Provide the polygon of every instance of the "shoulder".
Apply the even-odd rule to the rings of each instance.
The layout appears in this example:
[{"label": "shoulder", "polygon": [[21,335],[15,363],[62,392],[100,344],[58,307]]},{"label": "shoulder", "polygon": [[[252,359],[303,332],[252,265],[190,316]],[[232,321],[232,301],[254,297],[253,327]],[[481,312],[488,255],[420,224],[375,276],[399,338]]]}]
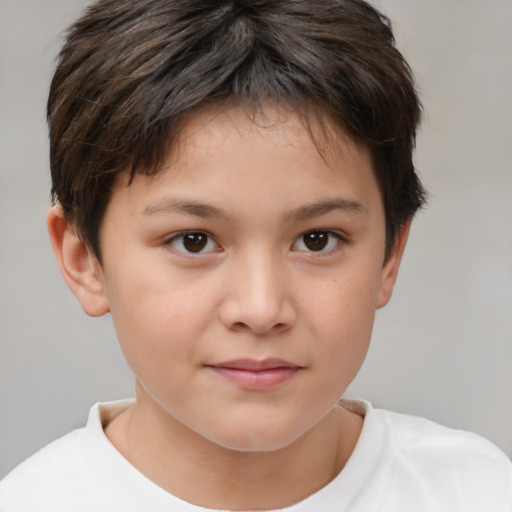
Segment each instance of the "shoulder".
[{"label": "shoulder", "polygon": [[350,479],[351,486],[360,485],[360,500],[366,500],[364,510],[394,511],[411,510],[418,512],[512,512],[512,464],[505,454],[489,441],[475,434],[445,427],[423,418],[373,408],[369,402],[358,400],[342,400],[341,405],[364,417],[363,429],[355,449],[347,464],[345,479]]},{"label": "shoulder", "polygon": [[[46,496],[52,493],[52,489],[57,485],[62,486],[71,480],[80,478],[85,456],[83,445],[84,428],[72,432],[49,444],[27,459],[19,465],[0,482],[0,510],[22,510],[18,508],[24,501],[30,501],[32,496],[44,502]],[[43,502],[40,509],[45,510]]]},{"label": "shoulder", "polygon": [[433,496],[453,497],[455,503],[467,503],[467,510],[508,510],[512,510],[512,465],[508,457],[491,442],[478,435],[466,431],[449,428],[423,418],[377,409],[373,411],[374,419],[383,425],[394,466],[392,472],[395,478],[420,484],[425,489]]},{"label": "shoulder", "polygon": [[103,432],[102,423],[103,417],[117,413],[132,402],[130,401],[120,401],[116,403],[96,404],[90,411],[87,426],[73,431],[47,445],[19,465],[0,482],[0,511],[5,512],[27,512],[32,510],[40,512],[46,511],[67,510],[79,500],[83,501],[92,492],[100,490],[102,483],[100,471],[103,459],[107,456],[104,452],[114,448],[109,446]]},{"label": "shoulder", "polygon": [[510,467],[510,462],[503,452],[496,447],[493,443],[478,435],[467,431],[450,428],[420,417],[397,413],[376,408],[373,412],[377,420],[384,424],[395,449],[399,452],[425,457],[431,456],[437,460],[441,459],[452,460],[456,463],[462,462],[466,463],[477,462],[476,467],[482,464],[506,468]]}]

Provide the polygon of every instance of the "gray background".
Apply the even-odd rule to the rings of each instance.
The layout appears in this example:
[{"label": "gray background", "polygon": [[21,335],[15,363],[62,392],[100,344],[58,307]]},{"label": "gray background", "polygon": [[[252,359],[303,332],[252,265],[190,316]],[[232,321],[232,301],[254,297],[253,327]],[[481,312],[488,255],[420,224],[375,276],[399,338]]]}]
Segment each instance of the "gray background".
[{"label": "gray background", "polygon": [[[416,162],[431,193],[430,206],[417,217],[392,303],[378,314],[372,347],[362,371],[347,394],[371,399],[377,406],[425,416],[442,423],[480,433],[512,455],[512,101],[512,0],[383,0],[379,2],[394,21],[397,40],[416,73],[427,115],[420,135]],[[82,0],[0,0],[0,477],[41,445],[84,423],[91,403],[133,395],[130,374],[120,354],[109,318],[88,319],[64,285],[52,255],[45,228],[45,213],[49,203],[49,179],[44,106],[53,62],[63,28],[76,18],[86,2]]]}]

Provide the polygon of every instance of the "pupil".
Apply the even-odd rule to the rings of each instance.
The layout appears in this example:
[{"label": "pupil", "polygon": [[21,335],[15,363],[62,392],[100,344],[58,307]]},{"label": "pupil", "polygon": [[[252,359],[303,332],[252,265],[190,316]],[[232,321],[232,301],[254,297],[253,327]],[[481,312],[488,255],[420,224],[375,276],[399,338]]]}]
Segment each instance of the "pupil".
[{"label": "pupil", "polygon": [[202,233],[189,233],[184,236],[183,244],[185,248],[190,252],[200,252],[206,246],[207,242],[207,236]]},{"label": "pupil", "polygon": [[307,248],[314,251],[319,251],[323,249],[327,246],[328,240],[328,234],[324,232],[312,232],[304,235],[304,242]]}]

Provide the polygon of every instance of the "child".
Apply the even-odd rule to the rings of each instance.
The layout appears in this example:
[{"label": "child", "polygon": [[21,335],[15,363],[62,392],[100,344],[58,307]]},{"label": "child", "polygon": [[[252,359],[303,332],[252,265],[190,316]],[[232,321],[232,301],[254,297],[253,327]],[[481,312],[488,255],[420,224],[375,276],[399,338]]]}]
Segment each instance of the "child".
[{"label": "child", "polygon": [[362,0],[102,0],[92,5],[70,31],[52,83],[48,105],[54,204],[47,217],[50,237],[63,277],[89,316],[112,315],[121,347],[136,379],[136,400],[98,404],[91,409],[87,426],[54,442],[20,465],[0,483],[0,511],[173,511],[228,510],[349,511],[510,511],[512,507],[512,464],[490,443],[474,435],[441,427],[428,421],[375,409],[364,401],[339,400],[360,367],[368,349],[375,311],[389,302],[414,213],[425,200],[411,160],[420,107],[409,68],[395,47],[388,21]]}]

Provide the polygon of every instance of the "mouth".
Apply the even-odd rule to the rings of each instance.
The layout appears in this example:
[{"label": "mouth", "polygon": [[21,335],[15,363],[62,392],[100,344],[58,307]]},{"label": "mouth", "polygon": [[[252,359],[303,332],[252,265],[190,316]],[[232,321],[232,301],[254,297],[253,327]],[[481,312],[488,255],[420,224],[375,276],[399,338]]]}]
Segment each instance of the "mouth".
[{"label": "mouth", "polygon": [[204,366],[211,370],[221,377],[235,384],[244,389],[251,390],[261,390],[270,389],[280,385],[289,380],[299,372],[303,367],[281,359],[272,358],[263,360],[244,359],[240,359],[216,363]]}]

